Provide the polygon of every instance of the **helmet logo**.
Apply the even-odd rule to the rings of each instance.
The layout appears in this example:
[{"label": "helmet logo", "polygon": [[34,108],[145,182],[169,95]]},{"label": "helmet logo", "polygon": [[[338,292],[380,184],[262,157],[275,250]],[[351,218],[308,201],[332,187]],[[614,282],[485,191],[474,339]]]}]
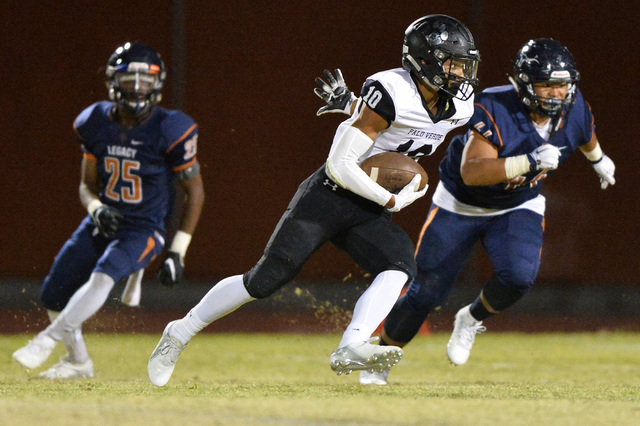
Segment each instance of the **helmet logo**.
[{"label": "helmet logo", "polygon": [[553,71],[551,74],[551,78],[556,78],[563,79],[570,78],[571,76],[570,72],[567,70],[561,70],[557,71]]},{"label": "helmet logo", "polygon": [[537,57],[528,57],[523,55],[516,64],[518,67],[522,67],[523,64],[532,65],[530,64],[536,63],[540,64],[539,59],[538,61]]},{"label": "helmet logo", "polygon": [[445,30],[439,33],[434,32],[429,35],[428,38],[430,44],[436,46],[441,44],[447,40],[448,40],[449,36],[448,32]]}]

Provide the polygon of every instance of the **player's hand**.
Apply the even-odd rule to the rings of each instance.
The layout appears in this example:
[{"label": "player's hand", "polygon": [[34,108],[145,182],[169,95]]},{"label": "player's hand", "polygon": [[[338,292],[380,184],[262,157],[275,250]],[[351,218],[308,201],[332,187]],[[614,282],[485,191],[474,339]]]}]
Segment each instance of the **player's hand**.
[{"label": "player's hand", "polygon": [[560,150],[556,146],[546,143],[545,143],[529,154],[529,159],[531,166],[531,170],[543,170],[545,169],[554,170],[558,167],[561,154]]},{"label": "player's hand", "polygon": [[319,97],[325,101],[327,105],[320,108],[317,112],[317,116],[327,113],[344,113],[351,116],[351,108],[352,104],[357,98],[347,87],[342,75],[340,69],[335,69],[335,79],[329,70],[323,70],[328,83],[318,77],[315,80],[318,87],[314,89],[314,93]]},{"label": "player's hand", "polygon": [[616,181],[614,177],[615,169],[615,165],[611,159],[607,155],[603,154],[602,158],[596,162],[592,163],[592,166],[600,178],[601,188],[603,190],[607,188],[609,184],[614,186]]},{"label": "player's hand", "polygon": [[169,287],[172,287],[182,279],[184,266],[180,254],[176,252],[169,251],[167,256],[160,268],[158,272],[158,277],[162,285]]},{"label": "player's hand", "polygon": [[113,238],[118,230],[119,229],[120,221],[123,217],[123,216],[118,210],[113,207],[105,205],[102,205],[93,212],[92,219],[100,234],[107,238]]},{"label": "player's hand", "polygon": [[421,178],[420,174],[416,174],[412,180],[397,194],[395,196],[395,205],[387,210],[393,212],[397,212],[409,205],[426,194],[428,188],[428,184],[421,190],[418,189],[420,184]]}]

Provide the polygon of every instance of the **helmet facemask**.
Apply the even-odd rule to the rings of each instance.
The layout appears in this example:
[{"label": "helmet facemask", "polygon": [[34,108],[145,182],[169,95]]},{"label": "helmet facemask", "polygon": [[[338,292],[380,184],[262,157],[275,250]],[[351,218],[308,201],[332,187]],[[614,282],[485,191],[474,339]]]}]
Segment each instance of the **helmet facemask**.
[{"label": "helmet facemask", "polygon": [[[551,78],[547,80],[535,81],[526,74],[521,73],[514,78],[509,78],[516,89],[520,93],[522,102],[528,107],[530,111],[546,117],[557,118],[561,115],[564,108],[572,106],[575,101],[577,82],[570,78]],[[567,83],[567,93],[564,99],[542,97],[535,92],[534,84],[543,82],[552,84],[555,83]],[[557,71],[558,74],[568,73],[564,71]]]}]

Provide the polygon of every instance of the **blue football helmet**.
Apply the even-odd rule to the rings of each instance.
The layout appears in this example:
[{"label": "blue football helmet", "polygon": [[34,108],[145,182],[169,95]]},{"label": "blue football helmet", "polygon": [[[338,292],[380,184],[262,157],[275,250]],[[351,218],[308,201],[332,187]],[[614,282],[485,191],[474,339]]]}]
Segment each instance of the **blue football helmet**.
[{"label": "blue football helmet", "polygon": [[[576,91],[580,78],[574,58],[567,48],[557,41],[550,38],[544,38],[528,41],[519,51],[514,62],[513,77],[509,77],[520,97],[522,102],[527,106],[530,111],[555,119],[559,118],[564,107],[571,107],[575,101]],[[558,83],[567,83],[567,94],[564,100],[548,98],[544,98],[537,96],[534,90],[534,84],[539,82]]]},{"label": "blue football helmet", "polygon": [[137,116],[144,114],[162,99],[162,88],[166,75],[165,65],[160,55],[154,50],[140,42],[128,42],[116,49],[109,59],[106,69],[106,83],[108,88],[109,98],[126,111]]},{"label": "blue football helmet", "polygon": [[[478,84],[477,73],[480,56],[473,37],[468,28],[457,19],[444,15],[428,15],[413,22],[405,31],[402,60],[403,68],[413,73],[430,87],[434,88],[441,96],[448,98],[469,99],[473,93],[473,88]],[[454,67],[462,69],[464,76],[458,76],[450,71]]]}]

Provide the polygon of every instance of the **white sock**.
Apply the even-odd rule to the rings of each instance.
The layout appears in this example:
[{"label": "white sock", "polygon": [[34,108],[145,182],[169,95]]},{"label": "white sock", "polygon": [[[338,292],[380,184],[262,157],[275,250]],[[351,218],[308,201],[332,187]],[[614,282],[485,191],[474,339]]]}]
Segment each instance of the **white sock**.
[{"label": "white sock", "polygon": [[[89,357],[85,342],[82,333],[81,328],[76,329],[64,330],[62,341],[68,353],[70,362],[78,364],[88,362]],[[60,313],[52,310],[48,310],[48,314],[51,322],[53,323]]]},{"label": "white sock", "polygon": [[205,327],[214,321],[232,312],[247,302],[254,300],[248,293],[243,283],[243,275],[236,275],[224,279],[217,283],[187,315],[173,324],[171,334],[184,344],[188,343],[195,335]]},{"label": "white sock", "polygon": [[364,341],[368,339],[392,309],[408,279],[408,275],[404,272],[393,270],[389,270],[381,273],[377,276],[369,287],[360,297],[355,306],[352,320],[343,335],[340,343],[338,347],[342,347],[352,343]]},{"label": "white sock", "polygon": [[72,296],[67,305],[51,325],[41,333],[57,341],[62,341],[66,330],[80,329],[83,322],[89,318],[99,310],[106,300],[114,284],[113,278],[103,273],[92,273],[89,280]]}]

